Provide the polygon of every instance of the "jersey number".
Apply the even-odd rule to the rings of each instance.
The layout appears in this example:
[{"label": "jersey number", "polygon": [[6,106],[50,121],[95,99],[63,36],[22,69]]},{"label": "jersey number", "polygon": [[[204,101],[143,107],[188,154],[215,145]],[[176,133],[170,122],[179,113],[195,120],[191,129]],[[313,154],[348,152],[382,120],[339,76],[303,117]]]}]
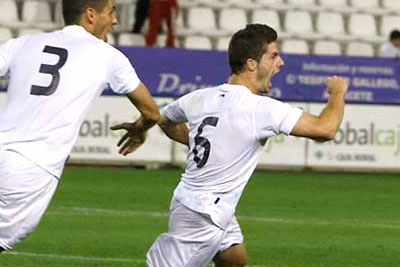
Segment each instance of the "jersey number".
[{"label": "jersey number", "polygon": [[45,46],[43,52],[53,54],[59,56],[59,61],[54,65],[41,64],[39,72],[45,74],[49,74],[53,77],[49,86],[44,86],[32,85],[31,90],[31,95],[41,95],[48,96],[54,93],[59,85],[60,79],[60,75],[59,70],[63,67],[66,62],[68,55],[68,51],[63,48],[54,47],[50,46]]},{"label": "jersey number", "polygon": [[[194,155],[194,160],[196,163],[198,168],[202,168],[206,163],[209,157],[211,146],[210,141],[206,138],[201,136],[204,127],[208,125],[211,126],[216,127],[216,126],[218,122],[218,117],[206,117],[198,128],[198,132],[194,138],[195,145],[192,151]],[[198,148],[199,146],[205,148],[203,154],[201,159],[198,155],[199,153]]]}]

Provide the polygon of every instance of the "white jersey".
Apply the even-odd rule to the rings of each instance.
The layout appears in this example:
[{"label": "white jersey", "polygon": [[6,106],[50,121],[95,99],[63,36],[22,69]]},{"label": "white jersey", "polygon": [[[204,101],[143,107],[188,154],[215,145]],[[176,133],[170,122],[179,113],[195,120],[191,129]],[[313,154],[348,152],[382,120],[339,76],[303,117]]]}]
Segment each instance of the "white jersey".
[{"label": "white jersey", "polygon": [[87,32],[82,26],[73,25],[56,32],[30,35],[16,39],[11,39],[0,47],[0,77],[9,77],[7,100],[0,116],[0,148],[14,150],[56,176],[60,177],[66,160],[78,135],[81,124],[88,110],[98,96],[109,86],[115,93],[126,94],[131,92],[139,86],[140,82],[135,71],[127,58],[118,50]]},{"label": "white jersey", "polygon": [[197,90],[182,97],[168,106],[164,111],[165,116],[173,122],[189,122],[189,145],[188,164],[179,184],[174,192],[174,198],[192,210],[210,215],[214,223],[224,229],[232,218],[241,195],[248,181],[256,166],[263,147],[268,138],[281,134],[290,134],[293,128],[302,114],[301,110],[268,97],[253,94],[247,87],[236,85],[224,84],[220,86]]}]

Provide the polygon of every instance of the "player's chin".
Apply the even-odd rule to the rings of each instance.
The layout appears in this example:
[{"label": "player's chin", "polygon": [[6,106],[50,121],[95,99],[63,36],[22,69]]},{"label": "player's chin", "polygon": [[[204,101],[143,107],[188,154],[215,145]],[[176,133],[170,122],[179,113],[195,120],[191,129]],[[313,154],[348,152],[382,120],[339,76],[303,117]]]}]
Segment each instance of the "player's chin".
[{"label": "player's chin", "polygon": [[263,90],[264,92],[269,93],[271,91],[272,87],[272,84],[273,83],[269,82],[264,86]]},{"label": "player's chin", "polygon": [[265,87],[264,85],[263,91],[265,94],[269,94],[272,88],[272,84],[270,81]]},{"label": "player's chin", "polygon": [[264,87],[263,89],[262,87],[261,94],[262,95],[268,95],[270,92],[270,88],[268,87]]},{"label": "player's chin", "polygon": [[103,34],[101,38],[104,42],[107,42],[108,40],[108,33],[107,32]]},{"label": "player's chin", "polygon": [[103,34],[102,41],[103,39],[106,43],[108,40],[108,35],[111,34],[112,30],[112,28],[110,28],[110,29],[104,32]]}]

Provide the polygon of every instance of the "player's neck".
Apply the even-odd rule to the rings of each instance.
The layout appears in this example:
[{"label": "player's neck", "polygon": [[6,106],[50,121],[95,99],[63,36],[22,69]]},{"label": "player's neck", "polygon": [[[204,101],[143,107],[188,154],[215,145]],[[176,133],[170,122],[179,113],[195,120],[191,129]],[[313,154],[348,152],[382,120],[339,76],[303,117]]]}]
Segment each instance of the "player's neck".
[{"label": "player's neck", "polygon": [[256,79],[252,78],[248,73],[242,73],[240,74],[233,74],[230,79],[229,82],[229,84],[236,85],[241,85],[247,87],[252,93],[257,94],[259,93],[257,89]]},{"label": "player's neck", "polygon": [[94,30],[92,26],[91,28],[91,25],[87,23],[83,23],[79,24],[81,26],[89,33],[96,37],[98,37],[94,34]]},{"label": "player's neck", "polygon": [[97,29],[96,24],[88,20],[90,19],[86,18],[88,17],[82,16],[80,21],[79,21],[78,25],[84,28],[87,32],[91,34],[95,37],[99,39],[102,39],[99,36]]}]

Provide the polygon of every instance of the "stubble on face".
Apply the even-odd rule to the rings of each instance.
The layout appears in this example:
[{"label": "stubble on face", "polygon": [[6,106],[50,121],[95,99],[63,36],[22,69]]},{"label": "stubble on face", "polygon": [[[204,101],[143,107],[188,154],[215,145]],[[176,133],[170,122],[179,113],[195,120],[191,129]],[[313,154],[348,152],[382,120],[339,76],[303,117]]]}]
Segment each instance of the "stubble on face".
[{"label": "stubble on face", "polygon": [[262,57],[259,63],[258,72],[258,78],[260,89],[260,94],[268,94],[272,87],[272,77],[280,71],[277,60],[280,60],[279,53],[277,49],[276,42],[267,45],[265,54]]},{"label": "stubble on face", "polygon": [[102,11],[98,14],[99,16],[98,20],[99,18],[98,24],[99,22],[98,28],[99,32],[98,34],[98,38],[102,39],[103,41],[107,42],[108,38],[107,36],[112,30],[114,23],[115,13],[116,7],[115,0],[107,0],[107,2],[105,6]]}]

